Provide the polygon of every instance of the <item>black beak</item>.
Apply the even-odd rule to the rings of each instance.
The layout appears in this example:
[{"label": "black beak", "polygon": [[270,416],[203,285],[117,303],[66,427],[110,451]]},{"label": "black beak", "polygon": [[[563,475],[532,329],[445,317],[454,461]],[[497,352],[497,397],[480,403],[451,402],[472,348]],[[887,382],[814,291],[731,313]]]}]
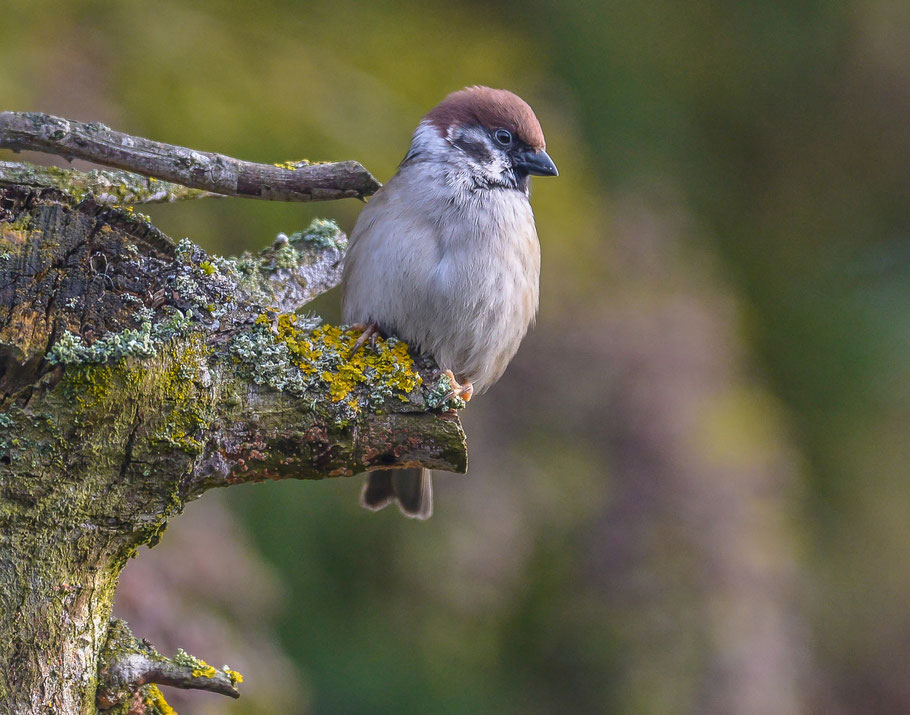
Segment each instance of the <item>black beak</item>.
[{"label": "black beak", "polygon": [[558,176],[558,171],[556,165],[546,152],[542,150],[536,151],[530,149],[518,155],[516,163],[518,167],[523,169],[532,175],[547,176]]}]

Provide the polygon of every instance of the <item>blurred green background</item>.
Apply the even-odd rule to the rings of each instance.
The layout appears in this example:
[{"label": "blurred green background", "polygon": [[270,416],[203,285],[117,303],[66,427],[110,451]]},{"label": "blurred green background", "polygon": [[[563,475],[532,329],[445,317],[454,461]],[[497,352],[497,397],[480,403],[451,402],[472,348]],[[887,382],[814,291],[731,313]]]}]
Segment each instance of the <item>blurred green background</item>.
[{"label": "blurred green background", "polygon": [[[534,182],[532,197],[544,254],[540,320],[502,381],[463,414],[472,459],[469,476],[437,476],[437,513],[428,524],[363,511],[356,505],[361,479],[272,483],[207,496],[174,521],[160,545],[128,565],[117,601],[120,614],[165,652],[179,647],[245,672],[244,698],[232,704],[210,694],[166,694],[181,713],[407,713],[910,712],[910,5],[905,0],[552,2],[239,2],[0,0],[0,109],[46,111],[161,140],[257,161],[359,159],[382,181],[393,173],[422,114],[450,91],[474,83],[513,89],[536,108],[561,176]],[[230,199],[150,208],[159,228],[221,254],[258,247],[323,215],[350,229],[361,206],[354,201],[306,206]],[[339,319],[335,290],[313,306],[328,320]]]}]

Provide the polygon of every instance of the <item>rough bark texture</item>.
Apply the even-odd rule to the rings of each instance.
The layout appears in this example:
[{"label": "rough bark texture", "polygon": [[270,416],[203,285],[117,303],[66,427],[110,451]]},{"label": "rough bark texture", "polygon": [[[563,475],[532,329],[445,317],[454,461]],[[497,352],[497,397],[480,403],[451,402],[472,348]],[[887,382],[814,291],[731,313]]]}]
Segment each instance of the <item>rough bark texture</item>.
[{"label": "rough bark texture", "polygon": [[154,544],[170,517],[210,487],[264,479],[339,477],[377,468],[416,465],[461,472],[467,467],[464,436],[457,418],[442,401],[450,386],[431,365],[410,356],[404,343],[382,339],[351,355],[357,333],[296,315],[302,305],[337,282],[346,238],[332,222],[318,221],[305,231],[278,240],[259,254],[229,259],[210,256],[186,240],[177,245],[132,210],[112,208],[53,189],[0,183],[0,713],[95,713],[100,671],[120,674],[116,683],[104,682],[104,707],[141,713],[156,697],[149,684],[118,699],[109,693],[123,692],[122,650],[102,662],[119,571],[141,544]]},{"label": "rough bark texture", "polygon": [[90,194],[100,203],[125,205],[172,202],[181,200],[224,196],[213,193],[147,177],[126,171],[110,170],[95,170],[84,172],[50,166],[44,167],[21,163],[0,161],[0,184],[34,188],[64,188],[69,195],[80,199]]}]

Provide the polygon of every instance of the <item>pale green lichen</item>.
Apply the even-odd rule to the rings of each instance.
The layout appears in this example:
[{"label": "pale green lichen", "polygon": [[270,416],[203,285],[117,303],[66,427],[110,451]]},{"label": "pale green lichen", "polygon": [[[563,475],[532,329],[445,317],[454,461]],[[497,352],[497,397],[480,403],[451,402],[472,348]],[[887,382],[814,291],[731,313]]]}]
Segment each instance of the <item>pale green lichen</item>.
[{"label": "pale green lichen", "polygon": [[303,231],[293,233],[289,238],[290,243],[305,243],[318,248],[344,248],[347,244],[346,236],[340,229],[334,220],[317,218],[313,220],[308,228]]},{"label": "pale green lichen", "polygon": [[[141,298],[127,293],[119,295],[122,301],[139,305],[135,317],[138,327],[108,334],[88,345],[76,336],[66,335],[51,350],[47,358],[54,364],[76,364],[118,359],[124,357],[149,357],[155,354],[162,343],[176,337],[183,337],[195,323],[219,320],[237,307],[235,298],[240,280],[239,274],[230,265],[232,261],[208,256],[207,252],[185,237],[174,246],[175,261],[169,270],[167,290],[175,304],[165,308],[170,313],[163,319],[153,311],[145,307]],[[134,245],[128,243],[125,251],[141,270],[145,269]]]},{"label": "pale green lichen", "polygon": [[65,332],[52,347],[46,358],[49,363],[66,365],[96,363],[102,363],[127,357],[149,357],[155,354],[151,336],[151,326],[146,330],[127,329],[117,333],[108,333],[91,344],[86,344],[81,337],[69,331]]},{"label": "pale green lichen", "polygon": [[[254,255],[246,252],[235,258],[210,255],[186,237],[174,247],[177,261],[169,284],[179,296],[178,306],[182,308],[191,308],[196,315],[218,320],[236,308],[239,300],[265,307],[281,301],[287,286],[287,272],[298,272],[308,267],[329,249],[340,252],[346,244],[346,238],[334,222],[316,218],[306,230],[295,233],[290,237],[280,233],[272,246]],[[304,286],[303,273],[290,279],[299,287]]]},{"label": "pale green lichen", "polygon": [[192,325],[192,312],[185,314],[178,310],[174,310],[168,319],[156,323],[152,322],[153,312],[146,308],[137,311],[136,318],[140,325],[138,329],[128,328],[121,331],[107,333],[89,345],[80,336],[66,330],[55,343],[45,357],[50,364],[73,365],[107,363],[131,357],[146,358],[154,356],[161,344],[177,337],[184,337]]},{"label": "pale green lichen", "polygon": [[293,246],[286,244],[276,250],[274,256],[274,264],[276,268],[292,269],[297,267],[300,256],[297,251]]},{"label": "pale green lichen", "polygon": [[235,281],[243,291],[253,299],[268,304],[271,292],[266,288],[270,275],[277,269],[292,270],[297,268],[312,255],[313,249],[322,250],[330,249],[343,250],[347,244],[346,237],[335,222],[327,219],[314,219],[305,230],[296,232],[288,236],[279,233],[273,249],[268,249],[256,255],[246,252],[235,258],[212,256],[206,259],[194,251],[200,249],[186,239],[177,244],[179,254],[183,261],[201,263],[204,259],[220,274]]},{"label": "pale green lichen", "polygon": [[0,413],[0,457],[11,460],[22,446],[22,430],[18,428],[17,420],[13,415],[14,410],[21,419],[21,410],[13,406],[8,412]]},{"label": "pale green lichen", "polygon": [[[286,343],[277,339],[266,324],[258,322],[249,330],[234,337],[230,345],[230,352],[240,365],[242,373],[260,385],[266,385],[280,391],[302,397],[314,383],[301,369],[292,362],[289,348]],[[315,327],[312,322],[319,323],[318,319],[310,320],[310,326]]]},{"label": "pale green lichen", "polygon": [[445,408],[462,409],[466,407],[466,403],[464,399],[460,397],[448,397],[453,391],[454,387],[448,376],[442,372],[438,381],[427,395],[426,399],[428,407],[432,409],[441,409]]},{"label": "pale green lichen", "polygon": [[185,263],[188,262],[192,262],[197,253],[203,252],[201,248],[188,238],[184,237],[175,245],[175,253],[178,259]]}]

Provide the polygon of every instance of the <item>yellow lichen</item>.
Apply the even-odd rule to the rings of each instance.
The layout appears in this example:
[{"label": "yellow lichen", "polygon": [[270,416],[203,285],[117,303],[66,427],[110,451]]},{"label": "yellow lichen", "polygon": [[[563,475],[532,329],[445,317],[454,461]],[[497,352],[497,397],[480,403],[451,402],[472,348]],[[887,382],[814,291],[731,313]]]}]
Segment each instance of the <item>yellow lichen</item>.
[{"label": "yellow lichen", "polygon": [[309,164],[310,162],[305,159],[300,159],[302,160],[278,162],[273,164],[275,167],[290,170],[296,170],[300,168]]},{"label": "yellow lichen", "polygon": [[176,711],[167,703],[162,693],[158,687],[154,685],[150,685],[146,687],[145,706],[151,710],[149,711],[157,714],[155,715],[178,715]]},{"label": "yellow lichen", "polygon": [[230,680],[233,686],[236,686],[244,681],[243,677],[241,673],[230,668],[230,667],[226,665],[222,667],[222,672],[226,674]]},{"label": "yellow lichen", "polygon": [[277,338],[286,345],[291,355],[292,360],[307,376],[316,372],[314,364],[320,356],[322,351],[316,338],[316,332],[308,333],[297,330],[294,326],[298,317],[294,314],[283,314],[278,317],[277,324]]},{"label": "yellow lichen", "polygon": [[218,671],[203,660],[195,656],[189,654],[181,648],[177,652],[173,659],[174,663],[183,667],[192,668],[192,676],[195,678],[202,677],[211,678],[217,675]]},{"label": "yellow lichen", "polygon": [[[304,374],[311,375],[317,371],[316,363],[327,351],[342,357],[340,364],[332,370],[322,370],[319,376],[329,385],[329,397],[334,402],[344,401],[358,385],[370,383],[376,388],[395,392],[402,401],[407,401],[407,394],[422,384],[422,378],[416,371],[406,344],[400,340],[376,338],[375,342],[353,353],[353,348],[360,334],[356,329],[342,330],[339,326],[323,325],[310,332],[299,331],[294,327],[298,317],[293,314],[280,314],[274,326],[277,338],[287,346],[292,361]],[[260,316],[256,322],[273,324],[269,316]],[[354,406],[357,402],[352,400],[347,404]]]},{"label": "yellow lichen", "polygon": [[205,662],[200,660],[200,667],[194,669],[192,674],[194,678],[202,677],[211,678],[217,674],[217,670]]}]

